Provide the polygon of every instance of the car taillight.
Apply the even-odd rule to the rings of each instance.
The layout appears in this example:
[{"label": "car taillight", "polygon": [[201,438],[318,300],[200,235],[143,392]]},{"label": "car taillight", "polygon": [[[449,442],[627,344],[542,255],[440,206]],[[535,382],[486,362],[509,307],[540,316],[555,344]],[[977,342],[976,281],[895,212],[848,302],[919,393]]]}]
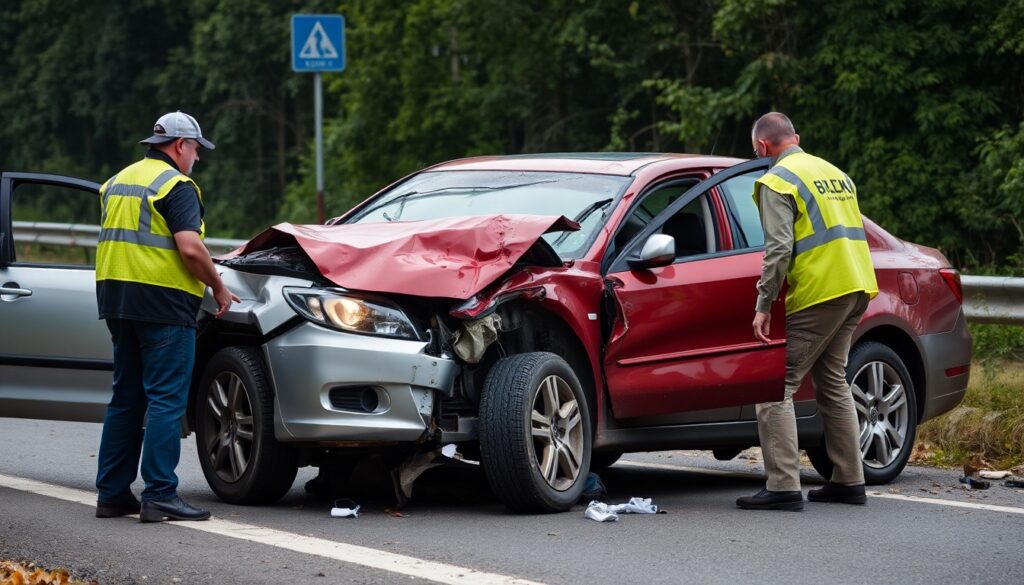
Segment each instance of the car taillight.
[{"label": "car taillight", "polygon": [[940,269],[939,272],[957,300],[962,304],[963,302],[963,293],[961,279],[959,272],[953,269]]}]

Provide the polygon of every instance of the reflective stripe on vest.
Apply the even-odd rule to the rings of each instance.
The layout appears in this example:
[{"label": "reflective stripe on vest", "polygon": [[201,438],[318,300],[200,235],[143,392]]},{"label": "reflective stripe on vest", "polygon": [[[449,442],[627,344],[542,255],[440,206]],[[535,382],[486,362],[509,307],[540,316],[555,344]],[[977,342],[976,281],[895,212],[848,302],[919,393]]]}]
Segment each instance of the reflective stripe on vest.
[{"label": "reflective stripe on vest", "polygon": [[[828,228],[823,220],[818,203],[804,181],[786,167],[777,166],[772,168],[769,172],[796,186],[799,195],[804,202],[808,218],[813,228],[813,234],[796,241],[794,245],[794,256],[816,247],[841,238],[866,241],[866,236],[863,228],[839,225]],[[852,191],[853,191],[852,182],[844,173]]]},{"label": "reflective stripe on vest", "polygon": [[116,184],[117,174],[111,179],[103,197],[103,217],[104,223],[106,218],[107,204],[111,195],[117,195],[137,198],[141,199],[139,216],[138,229],[134,230],[117,228],[102,228],[99,235],[99,241],[120,241],[166,249],[178,249],[172,237],[152,234],[152,211],[145,198],[156,195],[165,184],[172,179],[182,174],[174,169],[168,169],[162,173],[148,186]]},{"label": "reflective stripe on vest", "polygon": [[[115,280],[173,288],[201,297],[206,287],[185,266],[166,221],[154,204],[165,197],[181,182],[187,182],[194,188],[201,205],[201,192],[192,180],[162,160],[147,158],[126,168],[106,182],[101,188],[102,222],[97,250],[96,277],[98,281]],[[205,226],[200,220],[200,238],[204,236]]]}]

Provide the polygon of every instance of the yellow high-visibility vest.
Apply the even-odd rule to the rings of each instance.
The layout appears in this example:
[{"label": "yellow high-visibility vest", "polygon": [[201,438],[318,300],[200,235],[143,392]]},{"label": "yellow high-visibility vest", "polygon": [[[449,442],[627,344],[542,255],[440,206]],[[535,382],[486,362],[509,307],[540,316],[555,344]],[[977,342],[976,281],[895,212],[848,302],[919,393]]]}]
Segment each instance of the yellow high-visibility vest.
[{"label": "yellow high-visibility vest", "polygon": [[856,186],[845,173],[825,160],[802,152],[796,152],[785,157],[755,182],[753,198],[760,207],[760,186],[764,185],[776,192],[794,197],[798,211],[794,227],[794,249],[787,275],[786,315],[853,292],[864,291],[872,298],[878,294],[878,288],[856,195]]},{"label": "yellow high-visibility vest", "polygon": [[[166,221],[156,208],[155,203],[168,195],[178,183],[187,182],[194,187],[201,203],[201,191],[194,181],[164,161],[146,158],[129,166],[103,184],[100,190],[102,220],[96,259],[96,281],[113,280],[147,284],[177,289],[199,297],[203,296],[206,286],[186,268]],[[205,222],[200,221],[200,237],[205,237]]]}]

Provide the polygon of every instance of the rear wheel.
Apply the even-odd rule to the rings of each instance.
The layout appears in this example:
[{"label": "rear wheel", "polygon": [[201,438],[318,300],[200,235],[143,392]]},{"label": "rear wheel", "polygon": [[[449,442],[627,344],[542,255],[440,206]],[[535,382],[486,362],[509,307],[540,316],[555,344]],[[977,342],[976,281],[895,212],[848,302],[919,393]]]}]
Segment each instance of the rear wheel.
[{"label": "rear wheel", "polygon": [[[850,385],[858,420],[858,440],[864,467],[865,483],[872,485],[890,483],[900,474],[908,462],[916,435],[917,417],[916,397],[912,380],[904,363],[895,351],[881,343],[868,341],[856,345],[850,352],[847,368],[847,380]],[[830,480],[833,468],[823,441],[821,446],[806,449],[808,457],[817,472]]]},{"label": "rear wheel", "polygon": [[575,373],[563,359],[552,353],[534,352],[511,356],[498,361],[487,376],[480,402],[480,446],[482,463],[491,488],[503,503],[516,512],[554,512],[568,510],[576,503],[585,485],[590,462],[592,433],[587,402]]},{"label": "rear wheel", "polygon": [[273,394],[265,372],[262,359],[255,350],[245,347],[229,347],[219,351],[206,365],[198,390],[196,409],[196,441],[202,469],[210,487],[224,501],[236,504],[261,504],[275,502],[288,491],[294,480],[298,469],[295,451],[275,440],[273,426]]}]

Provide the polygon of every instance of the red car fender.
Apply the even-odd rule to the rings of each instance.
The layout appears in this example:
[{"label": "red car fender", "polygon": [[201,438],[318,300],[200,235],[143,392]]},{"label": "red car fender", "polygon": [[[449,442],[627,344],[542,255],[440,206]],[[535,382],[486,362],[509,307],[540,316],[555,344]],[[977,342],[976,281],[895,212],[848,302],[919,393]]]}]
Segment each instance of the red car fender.
[{"label": "red car fender", "polygon": [[535,301],[539,306],[564,322],[573,332],[586,352],[595,389],[596,420],[601,421],[605,398],[604,380],[602,374],[600,302],[604,289],[604,284],[598,273],[597,262],[576,262],[561,268],[528,268],[512,275],[448,313],[459,319],[471,319],[487,313],[498,305],[515,299]]}]

